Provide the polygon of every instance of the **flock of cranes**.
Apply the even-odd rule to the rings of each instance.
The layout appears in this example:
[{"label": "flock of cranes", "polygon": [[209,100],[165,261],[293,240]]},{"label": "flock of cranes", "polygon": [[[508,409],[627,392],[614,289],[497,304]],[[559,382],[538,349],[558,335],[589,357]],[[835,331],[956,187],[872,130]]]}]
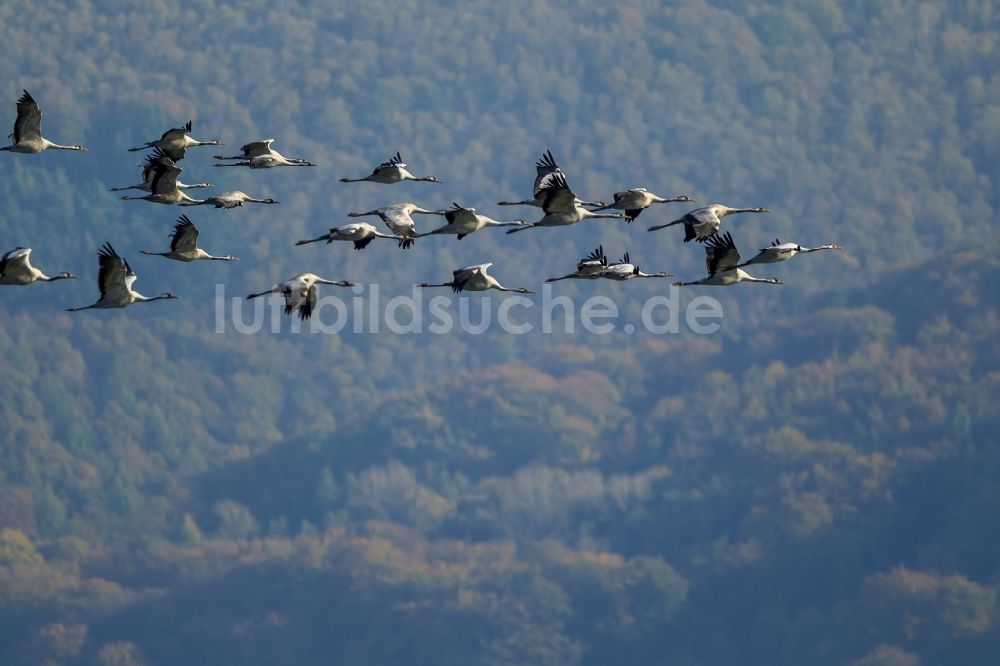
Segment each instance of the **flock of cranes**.
[{"label": "flock of cranes", "polygon": [[[521,219],[498,221],[457,203],[447,210],[429,210],[409,202],[392,204],[364,212],[349,212],[348,217],[378,216],[391,233],[383,233],[367,221],[339,226],[316,238],[298,241],[295,245],[340,241],[351,241],[359,251],[377,238],[394,239],[401,248],[409,248],[420,237],[448,234],[460,239],[488,227],[510,227],[508,234],[539,227],[569,226],[590,218],[633,220],[653,204],[695,202],[689,196],[663,197],[639,187],[615,193],[611,203],[584,200],[576,196],[550,150],[535,163],[536,172],[531,199],[497,202],[501,206],[530,206],[542,209],[542,217],[533,223]],[[708,277],[673,285],[730,285],[745,281],[781,285],[780,279],[753,277],[743,270],[744,266],[785,261],[801,253],[841,248],[833,243],[810,248],[777,240],[744,263],[729,231],[719,234],[723,217],[739,213],[769,213],[766,208],[735,208],[719,204],[694,209],[672,222],[650,226],[648,232],[683,224],[685,242],[695,240],[704,244]],[[278,204],[274,199],[253,197],[237,190],[196,199],[185,191],[215,186],[206,182],[186,184],[177,179],[183,170],[177,164],[192,147],[224,145],[218,139],[201,141],[191,137],[192,121],[128,151],[150,151],[142,168],[142,182],[110,191],[139,190],[146,195],[122,195],[121,199],[187,206],[208,205],[223,209],[239,208],[247,203]],[[137,274],[108,242],[98,251],[100,298],[91,305],[68,310],[121,308],[134,303],[178,298],[170,292],[148,298],[132,289]],[[5,152],[36,154],[50,149],[86,151],[81,145],[59,145],[41,136],[41,110],[26,90],[17,102],[17,117],[9,146],[0,147]],[[577,263],[575,272],[547,279],[546,283],[569,279],[625,281],[638,278],[667,278],[668,272],[646,273],[632,262],[627,251],[619,261],[609,261],[601,245]],[[274,293],[284,295],[286,313],[309,319],[317,303],[317,285],[354,286],[350,281],[327,279],[312,273],[303,273],[263,291],[247,295],[248,299]],[[239,156],[215,156],[217,167],[239,166],[253,169],[316,165],[302,158],[287,158],[272,148],[273,138],[243,144]],[[234,255],[212,255],[197,246],[199,231],[186,215],[181,215],[174,228],[169,250],[161,252],[146,250],[140,252],[183,262],[202,260],[235,261]],[[49,277],[29,263],[31,249],[19,247],[0,257],[0,285],[22,285],[77,277],[68,271]],[[488,262],[454,270],[451,281],[437,284],[419,283],[419,287],[449,287],[455,292],[493,290],[533,294],[529,288],[506,288],[486,271],[494,264]],[[436,176],[413,176],[398,152],[362,178],[340,178],[341,183],[370,182],[388,185],[406,181],[442,183]],[[412,215],[444,216],[445,225],[420,234]]]}]

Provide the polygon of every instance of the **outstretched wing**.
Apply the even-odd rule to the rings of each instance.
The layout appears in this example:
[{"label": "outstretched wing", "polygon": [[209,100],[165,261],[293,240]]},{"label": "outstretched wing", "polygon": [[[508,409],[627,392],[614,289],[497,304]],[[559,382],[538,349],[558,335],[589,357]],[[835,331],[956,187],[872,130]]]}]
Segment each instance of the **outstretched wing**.
[{"label": "outstretched wing", "polygon": [[148,154],[145,160],[142,173],[143,181],[151,184],[158,170],[170,168],[174,166],[174,162],[161,148],[155,148],[152,153]]},{"label": "outstretched wing", "polygon": [[630,263],[626,262],[610,265],[600,273],[600,276],[616,280],[621,280],[628,279],[628,277],[637,272],[638,269]]},{"label": "outstretched wing", "polygon": [[373,175],[377,174],[380,170],[406,167],[406,164],[402,162],[401,154],[397,151],[397,153],[386,161],[378,165],[373,171]]},{"label": "outstretched wing", "polygon": [[243,145],[240,150],[244,157],[250,158],[257,157],[267,156],[271,154],[270,144],[274,142],[274,139],[262,139],[264,140],[253,141]]},{"label": "outstretched wing", "polygon": [[550,150],[547,150],[537,162],[536,160],[536,171],[538,176],[540,176],[560,170],[560,168],[557,164]]},{"label": "outstretched wing", "polygon": [[714,207],[711,206],[690,212],[685,217],[686,236],[685,241],[689,240],[692,235],[698,242],[703,242],[708,238],[719,231],[721,225],[721,221]]},{"label": "outstretched wing", "polygon": [[736,267],[740,260],[741,256],[736,248],[730,232],[727,232],[721,236],[715,233],[708,237],[705,242],[707,271],[710,276],[730,270]]},{"label": "outstretched wing", "polygon": [[412,236],[415,232],[415,222],[403,206],[391,206],[384,209],[379,209],[382,211],[380,215],[389,229],[396,235],[405,236]]},{"label": "outstretched wing", "polygon": [[28,91],[24,90],[22,95],[17,101],[17,116],[12,137],[15,144],[19,143],[23,140],[37,140],[41,138],[40,128],[41,112],[37,104]]},{"label": "outstretched wing", "polygon": [[634,220],[643,212],[644,208],[638,208],[634,209],[628,209],[624,211],[627,217],[627,222],[631,223]]},{"label": "outstretched wing", "polygon": [[453,208],[448,210],[445,214],[445,218],[449,224],[459,221],[475,223],[475,209],[463,207],[455,202],[453,202]]},{"label": "outstretched wing", "polygon": [[290,316],[297,308],[300,319],[305,320],[310,318],[317,302],[317,293],[315,284],[303,285],[300,282],[299,285],[289,285],[282,291],[285,299],[285,314]]},{"label": "outstretched wing", "polygon": [[183,127],[170,129],[163,133],[161,137],[161,141],[177,141],[183,139],[186,134],[192,130],[192,122],[190,119]]},{"label": "outstretched wing", "polygon": [[453,292],[459,292],[463,290],[471,276],[473,268],[464,268],[462,269],[458,269],[453,272],[452,288]]},{"label": "outstretched wing", "polygon": [[177,189],[176,178],[182,172],[181,168],[174,166],[172,160],[169,166],[164,165],[156,167],[155,173],[151,185],[151,189],[154,194],[164,194],[172,192]]},{"label": "outstretched wing", "polygon": [[578,270],[588,265],[598,263],[604,266],[607,266],[607,259],[604,253],[602,244],[579,262],[577,266]]},{"label": "outstretched wing", "polygon": [[533,196],[537,197],[541,190],[545,188],[551,181],[551,175],[557,173],[562,174],[563,172],[557,164],[550,150],[547,150],[536,163],[536,178],[533,185]]},{"label": "outstretched wing", "polygon": [[493,263],[485,263],[478,265],[470,266],[458,269],[453,272],[452,288],[454,292],[460,292],[464,290],[470,280],[479,275],[485,275],[486,271]]},{"label": "outstretched wing", "polygon": [[186,148],[182,146],[170,144],[162,149],[165,154],[172,160],[175,162],[181,161],[186,156]]},{"label": "outstretched wing", "polygon": [[31,275],[31,267],[29,259],[31,248],[18,247],[4,254],[0,259],[0,276]]},{"label": "outstretched wing", "polygon": [[171,251],[194,251],[196,248],[199,231],[186,215],[181,215],[177,223],[171,236]]},{"label": "outstretched wing", "polygon": [[99,272],[98,281],[102,299],[111,294],[120,293],[124,294],[129,292],[136,278],[135,273],[128,264],[107,241],[98,253],[99,259]]},{"label": "outstretched wing", "polygon": [[546,214],[563,211],[575,205],[576,196],[569,187],[564,176],[561,172],[552,174],[547,185],[542,189],[543,201],[543,209]]}]

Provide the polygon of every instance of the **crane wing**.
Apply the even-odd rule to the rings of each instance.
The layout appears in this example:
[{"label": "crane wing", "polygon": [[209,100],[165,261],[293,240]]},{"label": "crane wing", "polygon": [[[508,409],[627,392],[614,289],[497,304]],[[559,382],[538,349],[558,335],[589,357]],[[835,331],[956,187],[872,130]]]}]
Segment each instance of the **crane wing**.
[{"label": "crane wing", "polygon": [[270,139],[266,139],[250,142],[242,146],[240,150],[243,156],[250,158],[257,157],[266,156],[271,154],[270,144],[274,142],[274,138]]},{"label": "crane wing", "polygon": [[31,248],[18,247],[4,254],[0,259],[0,276],[30,275],[32,271],[29,259]]},{"label": "crane wing", "polygon": [[98,280],[102,299],[111,294],[119,293],[124,294],[130,291],[136,276],[128,264],[114,249],[107,241],[98,253],[99,259],[99,273]]},{"label": "crane wing", "polygon": [[199,235],[199,231],[186,215],[181,215],[177,223],[171,236],[171,251],[195,251],[197,244],[197,239]]},{"label": "crane wing", "polygon": [[169,168],[174,166],[174,162],[161,148],[155,148],[146,158],[143,167],[142,175],[145,183],[152,183],[158,170]]},{"label": "crane wing", "polygon": [[575,206],[576,196],[569,187],[566,181],[565,176],[561,173],[555,173],[550,176],[550,182],[542,189],[543,201],[543,210],[547,214],[564,211],[571,207]]},{"label": "crane wing", "polygon": [[709,276],[735,269],[740,260],[741,256],[736,247],[730,232],[727,232],[721,236],[714,232],[705,242],[706,254],[706,264]]},{"label": "crane wing", "polygon": [[577,270],[579,271],[590,266],[598,265],[607,266],[607,259],[603,251],[603,246],[599,246],[587,256],[579,261],[577,265]]},{"label": "crane wing", "polygon": [[452,287],[453,292],[462,292],[472,276],[472,271],[456,271],[453,278]]},{"label": "crane wing", "polygon": [[485,278],[487,269],[494,264],[491,263],[486,263],[478,265],[470,266],[458,269],[453,272],[452,288],[454,292],[460,292],[464,290],[471,279],[481,276]]},{"label": "crane wing", "polygon": [[277,160],[273,154],[267,154],[263,155],[259,155],[252,157],[247,161],[242,164],[252,167],[250,168],[268,168],[273,167]]},{"label": "crane wing", "polygon": [[186,148],[179,145],[171,144],[161,148],[165,155],[169,157],[172,161],[177,162],[185,158],[186,152]]},{"label": "crane wing", "polygon": [[151,189],[154,194],[164,194],[172,192],[177,189],[177,185],[176,180],[178,175],[182,173],[182,169],[173,165],[171,160],[170,166],[162,165],[157,167],[151,185]]},{"label": "crane wing", "polygon": [[[716,212],[715,208],[710,206],[690,212],[685,217],[685,225],[693,234],[686,234],[699,241],[703,241],[713,235],[717,233],[721,225],[721,221]],[[684,240],[690,240],[689,236]]]},{"label": "crane wing", "polygon": [[191,131],[192,127],[192,122],[190,119],[183,127],[170,129],[163,133],[161,137],[161,141],[177,141],[182,140],[187,133]]},{"label": "crane wing", "polygon": [[783,252],[787,252],[798,249],[800,247],[795,243],[782,243],[777,240],[767,248],[762,248],[762,252],[766,251],[771,254],[775,254]]},{"label": "crane wing", "polygon": [[453,202],[453,208],[448,210],[445,214],[445,218],[449,224],[460,222],[473,225],[476,221],[476,211],[472,208],[463,207],[455,202]]},{"label": "crane wing", "polygon": [[494,264],[491,262],[464,267],[453,271],[453,276],[457,277],[461,273],[470,273],[470,274],[478,272],[484,274],[487,269]]},{"label": "crane wing", "polygon": [[536,163],[536,178],[533,185],[533,197],[538,197],[539,193],[551,183],[551,176],[557,173],[564,174],[555,161],[550,150],[547,150],[543,155]]},{"label": "crane wing", "polygon": [[310,318],[317,302],[317,293],[315,284],[309,284],[296,280],[289,282],[282,291],[285,301],[285,314],[290,315],[298,309],[300,319],[305,320]]},{"label": "crane wing", "polygon": [[550,150],[547,150],[537,162],[536,160],[536,172],[538,176],[541,176],[561,170],[557,164]]},{"label": "crane wing", "polygon": [[299,308],[300,319],[304,320],[310,318],[317,302],[317,285],[312,284],[305,290],[304,299]]},{"label": "crane wing", "polygon": [[349,240],[353,239],[360,235],[364,235],[365,223],[351,223],[329,229],[329,234],[333,237],[337,237]]},{"label": "crane wing", "polygon": [[398,235],[403,235],[409,232],[415,232],[415,222],[406,210],[406,209],[400,206],[390,206],[382,210],[381,217],[389,229],[394,233]]},{"label": "crane wing", "polygon": [[211,203],[218,209],[231,209],[242,206],[247,195],[241,191],[231,191],[221,193],[217,195],[209,197],[205,200]]},{"label": "crane wing", "polygon": [[600,274],[604,277],[608,277],[612,279],[620,279],[625,278],[633,273],[637,270],[635,266],[627,262],[610,265]]},{"label": "crane wing", "polygon": [[372,175],[378,174],[381,170],[400,168],[404,168],[407,166],[402,160],[400,153],[398,151],[395,155],[390,157],[387,161],[381,163],[374,169]]},{"label": "crane wing", "polygon": [[12,136],[15,145],[23,140],[37,140],[41,138],[40,128],[41,112],[37,104],[28,91],[24,90],[17,102],[17,115]]}]

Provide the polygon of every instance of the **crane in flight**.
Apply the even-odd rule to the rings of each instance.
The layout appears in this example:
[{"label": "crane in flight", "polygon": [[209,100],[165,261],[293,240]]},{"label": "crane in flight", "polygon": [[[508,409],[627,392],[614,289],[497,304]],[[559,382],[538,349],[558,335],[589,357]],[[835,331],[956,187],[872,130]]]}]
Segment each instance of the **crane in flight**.
[{"label": "crane in flight", "polygon": [[460,240],[470,234],[487,227],[501,227],[526,225],[526,221],[520,220],[502,222],[477,213],[476,209],[465,207],[453,202],[453,208],[442,212],[447,222],[445,226],[420,234],[417,237],[439,234],[453,234]]},{"label": "crane in flight", "polygon": [[453,281],[437,284],[421,283],[417,286],[424,288],[439,287],[450,287],[454,293],[465,291],[485,291],[491,289],[502,291],[528,294],[535,293],[531,290],[524,288],[508,288],[503,286],[494,278],[487,273],[487,269],[493,265],[492,263],[484,263],[453,270]]},{"label": "crane in flight", "polygon": [[367,181],[383,184],[392,184],[408,180],[438,183],[443,182],[434,176],[415,177],[406,169],[399,152],[380,164],[367,176],[360,178],[341,178],[340,182],[346,183]]},{"label": "crane in flight", "polygon": [[406,202],[378,208],[367,212],[349,212],[348,217],[378,216],[399,240],[399,247],[406,249],[410,247],[419,235],[416,231],[415,223],[411,216],[415,214],[424,214],[443,215],[444,211],[433,211],[422,208],[412,203]]},{"label": "crane in flight", "polygon": [[241,191],[230,191],[207,197],[202,200],[190,200],[180,203],[181,206],[212,205],[217,209],[229,209],[241,207],[246,203],[275,204],[280,203],[272,198],[261,199],[253,197]]},{"label": "crane in flight", "polygon": [[199,231],[186,215],[181,215],[177,222],[171,235],[171,242],[169,251],[163,252],[156,252],[145,250],[139,250],[143,255],[161,256],[177,261],[188,262],[198,260],[217,260],[226,261],[239,260],[233,255],[213,256],[197,246],[197,240],[199,236]]},{"label": "crane in flight", "polygon": [[714,234],[705,240],[706,262],[708,277],[693,282],[675,282],[673,286],[704,285],[728,286],[742,282],[753,282],[780,285],[784,283],[779,280],[772,278],[755,278],[739,268],[740,254],[734,243],[730,231],[722,235]]},{"label": "crane in flight", "polygon": [[650,192],[644,188],[633,188],[612,194],[615,201],[609,204],[590,208],[593,212],[608,209],[615,209],[624,211],[626,215],[626,220],[629,224],[635,219],[647,208],[656,203],[694,203],[694,199],[686,195],[669,198],[664,198]]},{"label": "crane in flight", "polygon": [[355,286],[352,282],[329,280],[312,273],[303,273],[287,280],[276,284],[266,291],[248,294],[245,299],[252,299],[274,293],[280,294],[284,297],[285,305],[284,313],[290,315],[297,311],[301,320],[305,320],[310,318],[315,308],[318,299],[317,292],[317,285],[324,284],[345,287]]},{"label": "crane in flight", "polygon": [[313,239],[299,240],[294,244],[297,246],[324,241],[328,244],[337,241],[353,241],[355,250],[362,250],[376,238],[392,239],[400,241],[400,237],[383,233],[379,231],[372,225],[366,222],[353,223],[329,229],[328,233]]},{"label": "crane in flight", "polygon": [[148,194],[142,196],[122,195],[121,200],[143,200],[166,205],[182,202],[186,205],[202,204],[206,201],[192,198],[179,188],[177,178],[184,170],[174,164],[176,163],[158,148],[155,159],[149,163],[153,171]]},{"label": "crane in flight", "polygon": [[563,174],[556,172],[542,190],[544,215],[539,221],[508,230],[508,234],[514,233],[537,227],[549,227],[570,225],[589,218],[612,218],[623,219],[627,216],[622,213],[595,213],[583,207],[580,203],[578,198],[569,187]]},{"label": "crane in flight", "polygon": [[721,226],[721,219],[727,215],[739,213],[770,213],[767,208],[734,208],[719,204],[713,204],[708,206],[692,210],[679,219],[663,224],[650,226],[647,231],[653,231],[680,224],[684,224],[685,234],[684,243],[694,239],[701,243],[718,232]]},{"label": "crane in flight", "polygon": [[0,259],[0,285],[26,286],[38,281],[49,282],[65,279],[76,279],[76,276],[68,272],[62,272],[51,277],[46,275],[40,270],[31,265],[30,260],[31,248],[19,247],[4,254]]},{"label": "crane in flight", "polygon": [[261,168],[271,168],[283,166],[315,166],[315,164],[307,160],[298,158],[287,158],[270,146],[275,139],[265,139],[247,143],[240,148],[241,154],[229,157],[215,155],[216,160],[237,160],[228,164],[213,164],[217,167],[238,166],[246,166],[254,169]]},{"label": "crane in flight", "polygon": [[[546,150],[540,159],[536,161],[536,177],[533,184],[533,198],[519,201],[502,201],[497,204],[503,206],[524,205],[543,208],[545,197],[543,191],[550,183],[554,174],[560,174],[565,178],[565,174],[557,164],[550,150]],[[603,202],[598,201],[592,202],[577,199],[577,204],[591,206],[604,206]]]},{"label": "crane in flight", "polygon": [[603,250],[603,246],[600,246],[578,262],[574,272],[560,277],[554,277],[546,279],[546,282],[553,282],[568,279],[581,279],[594,280],[600,277],[609,264]]},{"label": "crane in flight", "polygon": [[169,129],[157,140],[147,142],[140,146],[127,149],[132,152],[155,148],[159,148],[169,157],[176,162],[184,158],[187,149],[191,147],[211,145],[225,145],[219,140],[200,141],[191,137],[189,133],[192,129],[192,121],[190,120],[182,127]]},{"label": "crane in flight", "polygon": [[638,266],[631,263],[630,257],[627,251],[620,261],[610,264],[601,272],[598,275],[598,277],[619,281],[625,281],[637,278],[661,278],[670,277],[672,274],[665,272],[661,272],[650,274],[643,272]]},{"label": "crane in flight", "polygon": [[[142,182],[134,185],[123,187],[111,187],[109,191],[124,191],[133,189],[148,192],[152,192],[152,183],[157,172],[161,168],[167,168],[174,165],[173,161],[160,149],[156,148],[150,155],[147,155],[145,162],[142,168]],[[203,182],[191,184],[186,184],[176,179],[175,183],[178,190],[202,188],[215,188],[213,184],[207,182]]]},{"label": "crane in flight", "polygon": [[772,263],[786,261],[801,253],[809,253],[822,250],[841,250],[843,248],[835,244],[826,244],[813,248],[809,248],[793,243],[782,243],[776,238],[769,246],[761,249],[757,255],[739,265],[739,267],[763,263]]},{"label": "crane in flight", "polygon": [[90,309],[98,309],[121,308],[139,302],[149,302],[165,299],[174,299],[179,298],[169,291],[154,297],[147,297],[133,290],[132,286],[136,280],[136,275],[127,262],[114,249],[108,242],[98,252],[99,260],[99,268],[98,283],[100,291],[100,298],[93,305],[66,309],[72,312]]},{"label": "crane in flight", "polygon": [[17,115],[14,125],[13,132],[8,136],[14,141],[11,145],[0,147],[0,151],[28,154],[37,154],[49,149],[83,151],[88,150],[80,145],[63,145],[57,144],[43,137],[40,130],[41,116],[41,110],[36,102],[27,90],[23,90],[23,93],[17,102]]}]

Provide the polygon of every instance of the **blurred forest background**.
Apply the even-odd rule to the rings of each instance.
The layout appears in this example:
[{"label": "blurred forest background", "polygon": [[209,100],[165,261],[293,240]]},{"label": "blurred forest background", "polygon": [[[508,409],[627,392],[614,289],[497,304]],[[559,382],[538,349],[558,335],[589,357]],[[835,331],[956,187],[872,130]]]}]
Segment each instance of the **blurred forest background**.
[{"label": "blurred forest background", "polygon": [[[0,154],[0,249],[33,246],[36,267],[79,274],[81,281],[1,290],[0,302],[0,663],[7,665],[329,664],[489,665],[710,664],[915,666],[1000,663],[1000,462],[997,183],[1000,148],[1000,10],[992,0],[577,2],[321,2],[7,1],[0,5],[0,125],[11,128],[22,87],[38,99],[51,140],[88,145],[90,153]],[[438,209],[456,200],[497,218],[537,219],[537,209],[497,209],[494,202],[529,195],[535,159],[551,148],[578,195],[600,200],[627,186],[774,212],[726,220],[745,256],[774,239],[847,247],[756,270],[787,285],[686,289],[719,298],[726,314],[716,335],[626,333],[393,335],[214,332],[215,284],[236,297],[303,271],[380,285],[383,297],[409,293],[413,282],[445,280],[453,267],[488,261],[505,284],[539,287],[543,277],[563,274],[600,242],[614,258],[627,249],[642,267],[690,280],[704,276],[703,251],[674,229],[647,235],[645,227],[684,212],[682,205],[655,206],[634,224],[594,220],[566,229],[424,238],[404,252],[386,240],[355,253],[347,243],[296,248],[293,243],[349,221],[345,213],[407,200]],[[138,248],[163,249],[180,208],[121,201],[107,187],[136,183],[141,155],[124,151],[190,119],[197,138],[221,138],[227,147],[190,149],[181,179],[278,198],[282,204],[231,211],[187,208],[207,250],[241,256],[240,263],[183,264],[137,255]],[[72,315],[61,310],[96,300],[96,249],[107,239],[131,261],[144,294],[173,290],[183,300]],[[315,169],[214,170],[211,156],[265,136],[286,155],[315,160]],[[560,295],[610,295],[630,320],[667,285],[654,281],[558,283]],[[416,175],[435,174],[446,184],[342,185],[399,150]]]}]

